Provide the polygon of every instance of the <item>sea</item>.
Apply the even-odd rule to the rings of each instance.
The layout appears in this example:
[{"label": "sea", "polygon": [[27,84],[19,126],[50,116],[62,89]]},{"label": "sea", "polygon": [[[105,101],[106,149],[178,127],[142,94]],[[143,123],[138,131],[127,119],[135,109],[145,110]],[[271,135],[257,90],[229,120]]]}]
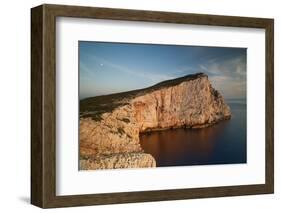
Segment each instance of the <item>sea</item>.
[{"label": "sea", "polygon": [[224,101],[230,106],[232,115],[231,119],[223,121],[209,127],[198,129],[186,129],[182,128],[146,133],[140,135],[140,142],[142,147],[146,153],[150,153],[155,158],[157,167],[180,166],[202,165],[223,164],[238,164],[247,163],[247,124],[246,99],[228,99]]}]

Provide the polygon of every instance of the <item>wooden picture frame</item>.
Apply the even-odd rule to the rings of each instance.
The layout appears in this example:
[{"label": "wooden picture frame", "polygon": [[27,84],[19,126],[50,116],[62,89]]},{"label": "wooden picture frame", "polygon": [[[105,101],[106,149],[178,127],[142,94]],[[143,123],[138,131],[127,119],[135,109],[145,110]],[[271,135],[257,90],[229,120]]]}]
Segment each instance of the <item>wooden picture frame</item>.
[{"label": "wooden picture frame", "polygon": [[[142,202],[185,199],[259,194],[273,193],[274,189],[274,23],[273,19],[256,18],[224,16],[161,12],[119,9],[84,7],[75,6],[51,5],[45,4],[31,9],[31,120],[31,204],[44,208],[92,205],[122,203]],[[266,152],[265,184],[200,188],[151,191],[112,193],[79,195],[59,196],[56,195],[56,83],[56,17],[88,18],[118,20],[185,24],[258,28],[265,29],[266,43],[266,139],[265,153]]]}]

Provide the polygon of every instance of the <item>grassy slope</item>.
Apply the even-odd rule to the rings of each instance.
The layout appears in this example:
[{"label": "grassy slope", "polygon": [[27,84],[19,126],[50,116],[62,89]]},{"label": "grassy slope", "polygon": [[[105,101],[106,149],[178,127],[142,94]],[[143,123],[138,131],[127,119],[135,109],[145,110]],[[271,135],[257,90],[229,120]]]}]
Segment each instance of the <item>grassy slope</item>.
[{"label": "grassy slope", "polygon": [[201,73],[196,73],[198,74],[187,75],[182,77],[161,82],[150,87],[136,90],[119,93],[112,94],[93,97],[84,99],[80,101],[80,117],[90,117],[95,120],[100,120],[101,118],[101,114],[106,112],[110,112],[117,107],[123,105],[127,104],[129,100],[137,96],[163,88],[177,85],[185,81],[193,80],[199,77],[206,76],[205,74]]}]

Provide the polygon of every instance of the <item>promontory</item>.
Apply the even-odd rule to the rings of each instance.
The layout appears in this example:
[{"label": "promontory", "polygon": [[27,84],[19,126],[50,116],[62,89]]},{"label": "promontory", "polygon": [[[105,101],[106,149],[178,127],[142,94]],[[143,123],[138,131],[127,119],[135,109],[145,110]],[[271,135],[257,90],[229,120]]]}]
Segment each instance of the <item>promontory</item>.
[{"label": "promontory", "polygon": [[132,168],[155,167],[157,163],[152,155],[145,153],[141,147],[139,141],[139,134],[147,132],[178,128],[203,128],[211,125],[231,117],[230,109],[219,92],[212,87],[207,75],[199,73],[161,82],[153,86],[147,88],[131,91],[87,98],[80,101],[80,168],[81,170],[96,169]]}]

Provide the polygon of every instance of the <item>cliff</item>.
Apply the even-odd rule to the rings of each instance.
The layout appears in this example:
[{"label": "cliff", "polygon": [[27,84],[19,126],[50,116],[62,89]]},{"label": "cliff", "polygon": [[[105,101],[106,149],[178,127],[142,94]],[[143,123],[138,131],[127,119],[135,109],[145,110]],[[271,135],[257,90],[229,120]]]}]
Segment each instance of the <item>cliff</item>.
[{"label": "cliff", "polygon": [[[139,143],[139,134],[148,131],[162,130],[170,128],[200,128],[208,126],[231,117],[230,109],[225,103],[220,93],[213,88],[209,80],[207,75],[200,73],[194,75],[190,75],[175,79],[162,82],[151,87],[139,90],[109,95],[90,98],[80,101],[80,157],[88,159],[79,162],[81,169],[101,168],[128,168],[137,167],[140,163],[140,159],[149,159],[149,163],[140,166],[145,167],[156,166],[152,156],[144,153]],[[124,157],[125,153],[130,154],[134,153],[135,164],[133,165],[123,160],[128,159],[128,155]],[[101,166],[96,166],[101,161],[106,162]],[[120,167],[120,161],[124,164]],[[115,158],[112,159],[113,153]],[[112,162],[115,162],[115,167]],[[117,155],[120,155],[118,159]]]}]

